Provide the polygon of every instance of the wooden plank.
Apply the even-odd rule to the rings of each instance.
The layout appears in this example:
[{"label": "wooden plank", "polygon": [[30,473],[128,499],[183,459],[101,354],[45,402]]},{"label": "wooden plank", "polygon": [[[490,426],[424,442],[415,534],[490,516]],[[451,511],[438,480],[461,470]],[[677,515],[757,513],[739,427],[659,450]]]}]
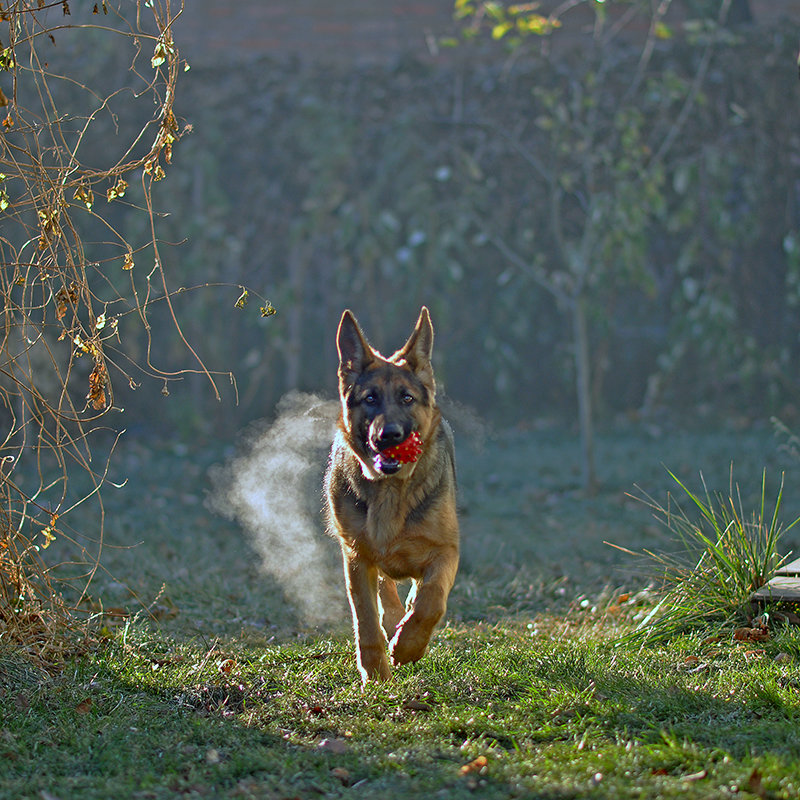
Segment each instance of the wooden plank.
[{"label": "wooden plank", "polygon": [[791,576],[780,576],[774,578],[752,595],[754,600],[766,600],[784,602],[800,602],[800,578]]},{"label": "wooden plank", "polygon": [[785,564],[776,571],[776,575],[785,575],[800,576],[800,557],[794,560]]}]

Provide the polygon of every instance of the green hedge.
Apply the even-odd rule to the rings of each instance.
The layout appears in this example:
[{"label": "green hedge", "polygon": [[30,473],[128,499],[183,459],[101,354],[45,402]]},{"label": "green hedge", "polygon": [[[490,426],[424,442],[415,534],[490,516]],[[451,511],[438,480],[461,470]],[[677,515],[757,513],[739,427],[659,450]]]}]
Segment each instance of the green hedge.
[{"label": "green hedge", "polygon": [[[230,287],[187,292],[176,300],[186,333],[210,368],[234,371],[240,405],[217,404],[198,376],[187,395],[164,405],[165,418],[182,423],[203,420],[217,430],[232,429],[269,411],[288,388],[334,393],[334,331],[343,307],[353,309],[376,346],[390,351],[403,342],[422,303],[430,306],[437,331],[437,369],[447,393],[501,424],[530,422],[535,416],[572,416],[575,405],[570,318],[535,277],[538,268],[557,283],[560,268],[542,180],[526,156],[535,155],[556,177],[563,202],[560,217],[568,240],[580,241],[586,206],[603,215],[588,270],[595,405],[607,416],[634,410],[693,412],[700,407],[755,416],[789,412],[796,395],[800,289],[800,144],[794,112],[798,88],[795,63],[797,32],[785,28],[728,35],[718,42],[688,118],[663,157],[654,152],[677,120],[703,57],[703,46],[675,39],[661,42],[639,87],[626,95],[640,54],[635,48],[554,58],[530,55],[508,64],[500,53],[457,48],[432,65],[405,60],[390,67],[350,67],[264,60],[217,69],[194,68],[184,76],[176,108],[194,128],[180,143],[158,198],[167,215],[159,222],[163,241],[186,242],[167,251],[173,287],[222,282]],[[150,425],[154,399],[144,390],[123,399],[129,415]],[[279,313],[262,318],[258,301],[236,310],[241,285],[270,300]],[[492,238],[504,243],[536,269],[527,272],[505,257]],[[183,351],[166,344],[161,355],[167,365]],[[586,146],[597,156],[587,172]],[[129,240],[138,235],[119,220]]]}]

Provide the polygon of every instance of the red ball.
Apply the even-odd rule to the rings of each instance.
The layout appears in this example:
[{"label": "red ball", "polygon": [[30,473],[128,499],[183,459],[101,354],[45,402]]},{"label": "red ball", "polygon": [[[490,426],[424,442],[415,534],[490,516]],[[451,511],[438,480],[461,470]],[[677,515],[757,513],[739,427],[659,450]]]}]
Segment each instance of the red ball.
[{"label": "red ball", "polygon": [[393,458],[402,463],[413,463],[418,459],[423,450],[422,441],[417,431],[413,431],[404,441],[394,446],[383,451],[383,455]]}]

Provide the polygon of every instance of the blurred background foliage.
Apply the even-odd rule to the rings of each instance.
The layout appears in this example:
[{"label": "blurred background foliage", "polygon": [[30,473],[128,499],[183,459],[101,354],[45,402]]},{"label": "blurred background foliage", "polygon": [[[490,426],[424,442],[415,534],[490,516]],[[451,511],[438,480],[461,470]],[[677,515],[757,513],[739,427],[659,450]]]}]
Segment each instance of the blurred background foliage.
[{"label": "blurred background foliage", "polygon": [[[183,76],[174,111],[192,131],[181,140],[179,168],[170,169],[158,189],[157,229],[173,288],[225,283],[226,288],[186,290],[172,299],[185,334],[211,370],[233,371],[237,379],[219,403],[201,374],[170,385],[167,399],[121,385],[115,396],[130,430],[229,433],[272,410],[277,399],[292,388],[333,394],[335,387],[334,331],[343,307],[352,308],[378,348],[390,351],[403,342],[422,303],[430,306],[437,331],[437,371],[445,391],[500,426],[531,423],[535,418],[576,419],[574,303],[585,311],[593,409],[601,421],[627,414],[656,420],[669,411],[685,419],[730,413],[743,420],[777,414],[790,423],[797,417],[800,280],[800,129],[797,125],[796,28],[720,27],[706,19],[704,24],[661,34],[645,61],[641,42],[584,40],[578,46],[509,48],[484,36],[442,51],[434,61],[399,59],[390,65],[317,64],[291,59],[247,59],[231,70],[197,65]],[[114,86],[124,85],[129,55],[101,45],[74,55]],[[128,105],[96,121],[98,160],[133,112]],[[147,219],[118,206],[115,224],[127,242],[148,241]],[[156,336],[161,366],[185,361],[185,350],[174,337]],[[236,309],[242,286],[270,301],[279,313],[264,318],[260,299]],[[152,310],[150,325],[168,324]],[[138,203],[132,181],[128,202]]]}]

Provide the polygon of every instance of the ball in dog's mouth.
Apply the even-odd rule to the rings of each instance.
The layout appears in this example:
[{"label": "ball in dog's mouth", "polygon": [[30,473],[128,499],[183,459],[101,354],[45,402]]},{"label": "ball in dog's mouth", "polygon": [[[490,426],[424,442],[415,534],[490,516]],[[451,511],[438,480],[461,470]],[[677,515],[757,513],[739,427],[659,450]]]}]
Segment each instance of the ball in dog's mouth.
[{"label": "ball in dog's mouth", "polygon": [[388,475],[396,474],[403,464],[416,462],[423,450],[422,441],[417,431],[413,431],[403,442],[376,453],[373,460],[376,470]]}]

